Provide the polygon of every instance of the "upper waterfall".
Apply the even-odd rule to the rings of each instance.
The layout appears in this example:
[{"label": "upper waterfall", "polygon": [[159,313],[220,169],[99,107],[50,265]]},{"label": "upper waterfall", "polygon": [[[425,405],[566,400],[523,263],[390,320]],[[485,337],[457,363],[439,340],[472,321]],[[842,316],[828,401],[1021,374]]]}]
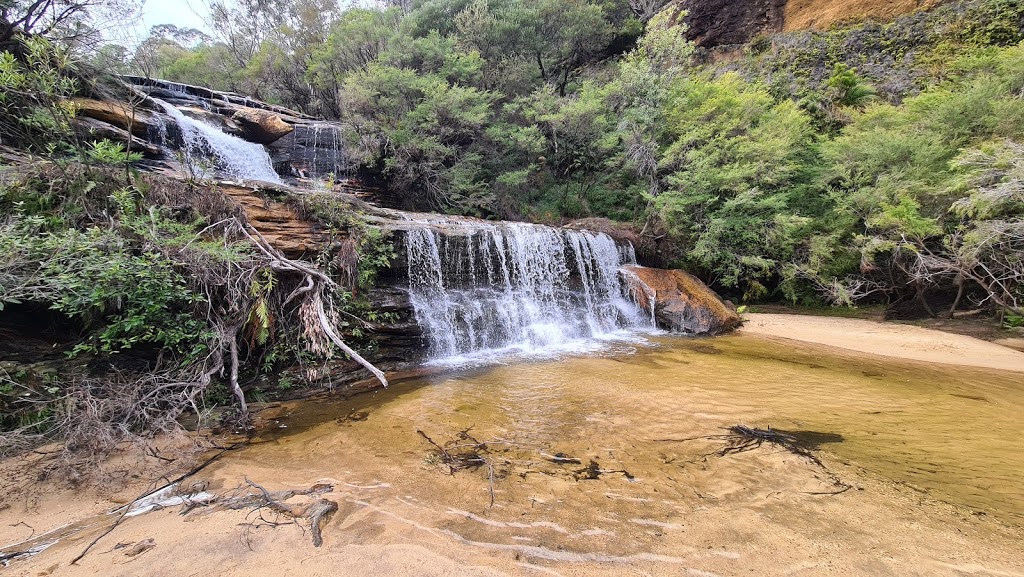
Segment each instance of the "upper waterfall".
[{"label": "upper waterfall", "polygon": [[[180,130],[183,142],[183,151],[186,156],[185,162],[189,163],[192,169],[202,171],[201,167],[196,164],[196,156],[212,159],[217,167],[232,178],[258,180],[282,185],[280,177],[274,169],[269,155],[262,145],[250,142],[224,132],[218,128],[187,116],[174,106],[157,98],[152,98],[175,122]],[[161,137],[166,138],[165,132]]]},{"label": "upper waterfall", "polygon": [[632,246],[619,246],[606,234],[519,223],[472,223],[462,223],[443,233],[431,225],[409,230],[406,236],[410,301],[430,343],[430,356],[438,360],[482,352],[535,354],[564,350],[620,335],[625,328],[653,328],[650,314],[640,309],[624,288],[618,272],[622,264],[636,264]]}]

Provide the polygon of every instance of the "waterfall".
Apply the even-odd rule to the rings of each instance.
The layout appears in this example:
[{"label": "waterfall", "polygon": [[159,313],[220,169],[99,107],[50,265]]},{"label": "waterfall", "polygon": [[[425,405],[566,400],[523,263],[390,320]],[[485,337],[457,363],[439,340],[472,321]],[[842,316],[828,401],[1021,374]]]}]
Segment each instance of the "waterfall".
[{"label": "waterfall", "polygon": [[194,170],[203,174],[202,168],[196,164],[197,158],[207,158],[213,161],[216,167],[234,179],[249,179],[281,184],[281,179],[274,169],[270,158],[266,150],[262,145],[250,142],[226,133],[215,127],[185,115],[175,107],[159,99],[153,98],[175,122],[182,135],[185,161]]},{"label": "waterfall", "polygon": [[310,125],[302,125],[296,126],[293,136],[292,158],[301,159],[303,176],[318,178],[330,175],[337,177],[348,171],[348,160],[345,148],[343,133],[340,126],[330,123],[317,123]]},{"label": "waterfall", "polygon": [[619,247],[609,235],[516,223],[472,223],[461,223],[443,233],[430,225],[409,230],[405,239],[411,303],[429,341],[431,358],[438,359],[501,353],[544,354],[560,351],[585,349],[596,341],[612,338],[631,328],[654,328],[649,315],[639,307],[620,281],[619,266],[636,262],[631,246]]}]

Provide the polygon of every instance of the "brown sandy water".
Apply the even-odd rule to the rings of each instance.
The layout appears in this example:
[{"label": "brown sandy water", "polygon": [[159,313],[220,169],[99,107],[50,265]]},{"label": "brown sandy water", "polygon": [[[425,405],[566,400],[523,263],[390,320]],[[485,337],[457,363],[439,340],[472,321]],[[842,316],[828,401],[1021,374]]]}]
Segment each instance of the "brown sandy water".
[{"label": "brown sandy water", "polygon": [[[133,560],[93,555],[67,574],[522,575],[1023,575],[1024,463],[1018,436],[1024,389],[1020,373],[900,361],[743,334],[708,340],[656,339],[653,346],[606,355],[512,364],[406,380],[386,391],[345,400],[301,403],[252,446],[230,454],[202,473],[211,490],[228,491],[251,479],[273,490],[330,482],[340,509],[324,528],[324,547],[315,550],[299,526],[272,526],[251,512],[152,513],[118,527],[119,541],[155,536],[159,547],[139,558],[156,570],[141,573]],[[770,445],[720,458],[723,428],[740,423],[789,431],[816,448],[824,467]],[[450,474],[419,430],[439,444],[472,445],[460,432],[484,444],[485,466]],[[20,563],[25,575],[76,552],[75,546]]]},{"label": "brown sandy water", "polygon": [[409,455],[429,463],[429,446],[415,431],[422,430],[437,442],[453,440],[462,429],[489,445],[493,462],[512,463],[501,470],[513,480],[497,482],[498,491],[515,491],[523,474],[565,477],[582,466],[553,465],[551,456],[561,453],[582,461],[596,460],[602,469],[624,470],[636,478],[622,486],[633,491],[689,491],[687,487],[673,487],[668,477],[687,466],[665,462],[677,454],[691,460],[714,451],[723,441],[696,437],[722,435],[725,427],[736,424],[781,429],[825,453],[826,459],[839,460],[929,494],[935,498],[1019,526],[1024,525],[1024,457],[1018,432],[1024,404],[1024,376],[1018,373],[908,362],[839,353],[739,334],[706,341],[687,341],[665,337],[633,354],[569,358],[555,361],[506,365],[403,382],[393,390],[349,402],[300,407],[266,443],[252,448],[242,459],[271,460],[289,467],[320,467],[335,456],[315,447],[350,443],[384,454]]}]

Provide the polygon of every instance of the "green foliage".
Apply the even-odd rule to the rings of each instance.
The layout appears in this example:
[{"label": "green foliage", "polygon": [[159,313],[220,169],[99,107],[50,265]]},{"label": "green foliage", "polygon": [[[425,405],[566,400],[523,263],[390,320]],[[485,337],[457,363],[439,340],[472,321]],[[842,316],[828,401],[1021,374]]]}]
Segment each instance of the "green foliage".
[{"label": "green foliage", "polygon": [[834,67],[832,75],[825,84],[834,92],[833,101],[841,106],[860,107],[867,103],[875,95],[875,91],[858,77],[856,70],[838,61]]},{"label": "green foliage", "polygon": [[102,164],[121,165],[129,164],[138,161],[142,159],[142,154],[135,152],[129,153],[123,144],[113,142],[104,138],[103,140],[92,142],[86,150],[86,155],[91,161]]},{"label": "green foliage", "polygon": [[375,135],[380,143],[376,153],[393,188],[405,195],[408,206],[431,206],[456,212],[479,214],[492,210],[493,199],[481,168],[485,145],[482,141],[485,129],[491,118],[491,106],[497,96],[477,88],[453,83],[446,78],[445,62],[438,62],[438,72],[431,74],[417,74],[409,69],[378,65],[350,76],[344,89],[346,108],[361,117],[361,123]]},{"label": "green foliage", "polygon": [[397,255],[389,233],[374,227],[365,227],[359,232],[358,250],[358,287],[366,291],[373,287],[379,272],[388,267]]},{"label": "green foliage", "polygon": [[27,148],[52,151],[64,140],[71,139],[70,119],[73,115],[73,106],[66,99],[76,91],[77,83],[68,74],[73,68],[69,51],[51,43],[41,37],[28,37],[20,39],[24,50],[20,59],[10,52],[0,52],[0,139],[10,140]]},{"label": "green foliage", "polygon": [[668,117],[674,141],[666,148],[659,166],[668,172],[666,179],[669,188],[654,200],[660,217],[686,246],[687,259],[715,275],[725,287],[743,287],[750,298],[764,296],[763,284],[773,273],[779,259],[787,255],[775,240],[781,225],[796,209],[789,207],[790,195],[803,184],[806,174],[804,167],[813,151],[809,119],[790,101],[776,102],[761,88],[744,84],[737,75],[726,75],[717,79],[686,79],[677,84]]},{"label": "green foliage", "polygon": [[[203,299],[190,291],[186,281],[170,262],[157,253],[149,252],[134,254],[129,244],[114,230],[94,228],[84,231],[42,232],[37,225],[41,222],[38,217],[26,217],[16,225],[7,227],[0,238],[0,249],[13,254],[19,254],[35,266],[36,283],[25,297],[38,302],[48,302],[53,310],[62,312],[92,332],[89,338],[75,348],[74,352],[117,353],[141,344],[157,345],[179,355],[193,355],[199,353],[194,347],[205,338],[206,324],[192,316],[193,308]],[[10,294],[14,287],[5,287],[4,293]],[[11,303],[21,299],[4,299]]]},{"label": "green foliage", "polygon": [[272,269],[264,267],[253,280],[249,289],[253,302],[247,321],[251,336],[250,341],[252,345],[263,346],[267,344],[273,329],[273,319],[271,311],[270,298],[277,286],[277,277]]}]

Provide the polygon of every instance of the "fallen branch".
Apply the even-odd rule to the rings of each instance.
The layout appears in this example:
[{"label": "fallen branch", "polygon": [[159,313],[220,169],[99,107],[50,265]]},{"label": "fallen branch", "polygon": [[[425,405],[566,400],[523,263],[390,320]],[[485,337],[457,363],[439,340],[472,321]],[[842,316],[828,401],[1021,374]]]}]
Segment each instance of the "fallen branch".
[{"label": "fallen branch", "polygon": [[338,510],[338,504],[333,501],[322,499],[318,499],[310,508],[307,513],[309,519],[311,524],[312,542],[315,547],[319,547],[323,544],[322,533],[322,523],[329,519],[332,514]]},{"label": "fallen branch", "polygon": [[131,505],[147,496],[167,488],[178,483],[202,470],[211,464],[225,453],[238,447],[241,443],[237,443],[223,449],[199,465],[195,467],[171,481],[164,484],[154,489],[149,489],[121,508],[121,514],[109,528],[90,542],[84,550],[69,563],[74,566],[79,561],[104,537],[108,535],[121,524],[131,510]]},{"label": "fallen branch", "polygon": [[493,462],[481,454],[488,450],[487,443],[480,442],[468,434],[471,427],[460,432],[455,440],[451,441],[444,446],[437,443],[421,430],[417,430],[418,434],[434,447],[441,462],[447,466],[449,475],[453,475],[457,471],[467,469],[475,469],[485,465],[488,469],[488,474],[490,501],[490,506],[494,506],[495,498],[494,485],[495,471]]}]

